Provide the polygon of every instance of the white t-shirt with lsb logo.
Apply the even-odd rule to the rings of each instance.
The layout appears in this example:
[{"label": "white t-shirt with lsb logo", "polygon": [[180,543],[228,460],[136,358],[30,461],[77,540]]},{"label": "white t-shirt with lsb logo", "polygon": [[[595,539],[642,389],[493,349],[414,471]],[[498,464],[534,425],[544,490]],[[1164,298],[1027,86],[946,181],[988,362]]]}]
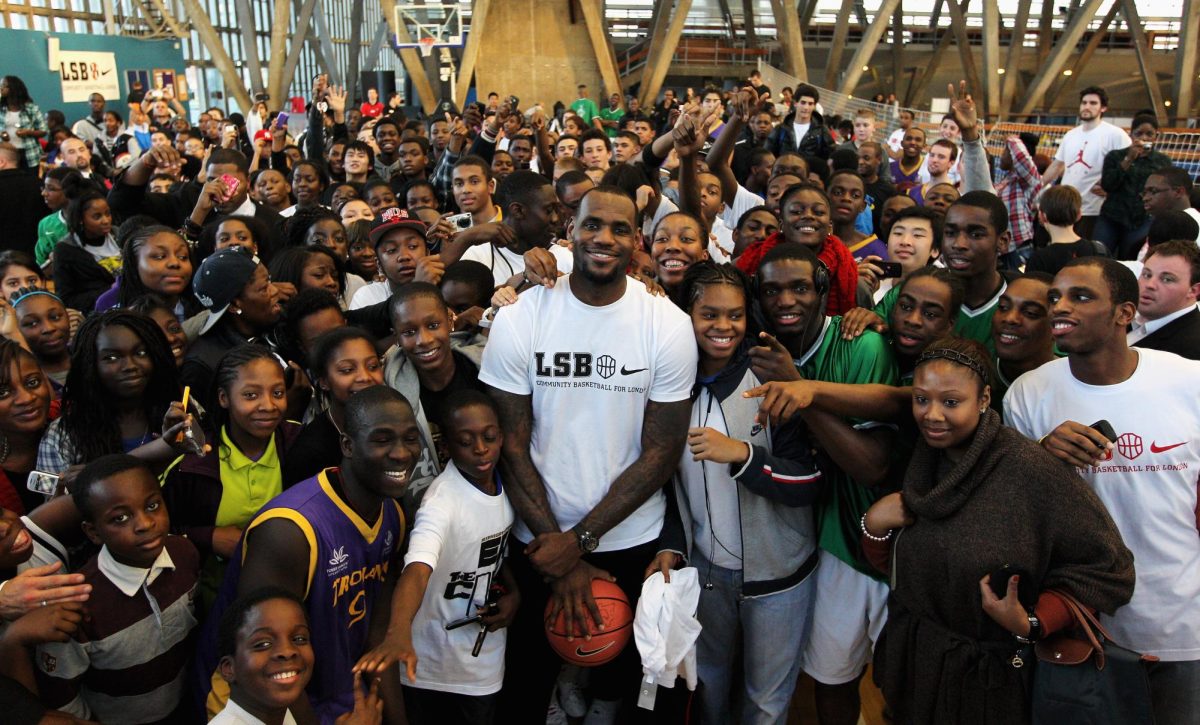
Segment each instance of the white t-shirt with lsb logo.
[{"label": "white t-shirt with lsb logo", "polygon": [[[641,283],[628,279],[625,294],[615,302],[598,308],[579,301],[570,290],[571,275],[560,279],[553,289],[537,288],[521,295],[518,302],[498,312],[483,357],[479,380],[508,393],[532,396],[533,426],[531,441],[531,457],[544,481],[552,511],[563,532],[573,527],[605,497],[614,479],[641,455],[641,435],[646,403],[689,400],[696,375],[698,355],[690,319],[666,298],[652,296]],[[665,510],[665,499],[661,489],[601,538],[598,551],[622,550],[657,539]],[[532,540],[530,529],[519,519],[513,535],[523,543]]]}]

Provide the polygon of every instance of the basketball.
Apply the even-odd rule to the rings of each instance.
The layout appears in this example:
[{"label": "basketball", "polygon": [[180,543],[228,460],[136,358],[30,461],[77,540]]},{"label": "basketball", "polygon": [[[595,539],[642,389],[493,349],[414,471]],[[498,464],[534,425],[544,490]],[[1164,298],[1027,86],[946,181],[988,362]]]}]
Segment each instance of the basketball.
[{"label": "basketball", "polygon": [[[565,613],[561,612],[555,621],[547,624],[547,638],[553,650],[568,663],[586,667],[597,666],[613,660],[628,643],[631,636],[634,613],[626,594],[617,584],[600,579],[593,579],[592,584],[592,593],[601,614],[604,624],[598,631],[594,630],[590,640],[577,636],[572,642],[567,639],[571,633],[565,621]],[[553,599],[547,605],[545,617],[549,618],[553,604]]]}]

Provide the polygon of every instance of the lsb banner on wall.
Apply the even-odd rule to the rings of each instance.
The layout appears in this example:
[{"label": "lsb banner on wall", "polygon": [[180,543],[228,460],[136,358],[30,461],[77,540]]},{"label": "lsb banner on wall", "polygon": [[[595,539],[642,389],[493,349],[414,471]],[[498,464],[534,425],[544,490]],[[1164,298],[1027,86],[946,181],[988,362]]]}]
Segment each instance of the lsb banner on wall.
[{"label": "lsb banner on wall", "polygon": [[87,102],[90,94],[99,93],[108,100],[119,99],[121,95],[115,54],[111,52],[92,52],[60,50],[57,55],[62,86],[63,103]]}]

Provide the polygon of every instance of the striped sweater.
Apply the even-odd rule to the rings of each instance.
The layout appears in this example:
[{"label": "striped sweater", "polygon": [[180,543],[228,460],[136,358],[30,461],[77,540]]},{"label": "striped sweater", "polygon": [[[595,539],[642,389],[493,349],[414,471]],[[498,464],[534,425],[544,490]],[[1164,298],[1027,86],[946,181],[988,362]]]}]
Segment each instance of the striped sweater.
[{"label": "striped sweater", "polygon": [[165,548],[175,568],[162,570],[152,583],[128,597],[99,568],[98,557],[93,557],[79,570],[93,589],[87,606],[91,617],[83,622],[72,641],[39,645],[36,658],[38,684],[44,704],[84,719],[125,723],[149,723],[169,719],[182,698],[185,670],[190,654],[190,636],[197,623],[193,603],[199,572],[199,555],[193,544],[183,537],[169,536]]}]

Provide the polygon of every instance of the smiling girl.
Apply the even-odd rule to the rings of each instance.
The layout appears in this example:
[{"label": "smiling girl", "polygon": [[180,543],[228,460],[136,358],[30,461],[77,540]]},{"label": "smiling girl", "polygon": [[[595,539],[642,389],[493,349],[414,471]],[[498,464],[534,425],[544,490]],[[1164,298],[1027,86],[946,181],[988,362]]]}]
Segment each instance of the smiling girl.
[{"label": "smiling girl", "polygon": [[50,424],[38,449],[37,470],[60,474],[69,467],[112,453],[127,452],[151,462],[164,463],[188,451],[187,444],[175,442],[176,434],[183,431],[185,422],[182,407],[177,401],[182,397],[178,371],[164,335],[151,319],[122,309],[91,315],[80,328],[72,353],[71,366],[62,395],[62,416]]},{"label": "smiling girl", "polygon": [[[693,402],[687,449],[682,455],[657,556],[646,575],[660,571],[670,580],[670,570],[686,560],[697,569],[703,583],[697,616],[703,628],[697,643],[697,669],[706,686],[697,700],[704,722],[743,722],[784,719],[798,673],[815,590],[816,532],[811,506],[820,491],[822,475],[815,462],[809,438],[799,418],[778,427],[756,423],[758,402],[741,394],[759,385],[747,353],[750,296],[748,278],[733,266],[702,261],[690,267],[683,283],[683,296],[699,348],[698,393]],[[738,681],[733,664],[739,641],[744,662]],[[743,703],[741,712],[731,708],[735,702]]]},{"label": "smiling girl", "polygon": [[[1109,613],[1129,601],[1134,585],[1133,561],[1104,505],[1079,475],[1013,429],[1003,425],[998,414],[989,408],[992,374],[987,350],[976,341],[945,337],[929,346],[917,361],[912,391],[912,414],[921,435],[906,472],[902,491],[880,498],[861,519],[863,550],[870,562],[893,577],[887,622],[874,654],[874,675],[898,723],[1020,723],[1028,721],[1029,683],[1012,660],[1025,644],[1071,625],[1073,619],[1055,589],[1071,594],[1087,608]],[[1006,582],[991,582],[992,574],[1006,570]],[[945,698],[948,687],[958,694]]]},{"label": "smiling girl", "polygon": [[213,552],[222,559],[207,558],[201,578],[204,595],[215,597],[224,571],[224,560],[231,556],[245,526],[262,506],[284,490],[282,466],[300,431],[300,424],[285,420],[287,393],[284,366],[278,357],[263,345],[245,344],[233,349],[223,357],[216,371],[217,402],[214,417],[216,455],[187,454],[174,463],[164,476],[163,495],[171,512],[172,531],[186,535],[203,554]]},{"label": "smiling girl", "polygon": [[802,183],[786,188],[780,199],[780,230],[760,243],[752,244],[736,261],[737,267],[748,274],[754,274],[766,253],[781,242],[795,242],[810,248],[829,269],[830,285],[826,308],[827,315],[841,315],[855,306],[858,272],[854,258],[841,240],[832,234],[831,204],[825,191],[818,187]]},{"label": "smiling girl", "polygon": [[339,465],[341,459],[340,438],[345,425],[344,413],[346,402],[357,392],[384,382],[383,363],[376,350],[374,338],[358,328],[342,326],[325,333],[316,339],[308,356],[310,372],[324,410],[305,425],[296,442],[294,453],[288,457],[283,469],[285,485],[297,483],[313,476],[328,467]]}]

